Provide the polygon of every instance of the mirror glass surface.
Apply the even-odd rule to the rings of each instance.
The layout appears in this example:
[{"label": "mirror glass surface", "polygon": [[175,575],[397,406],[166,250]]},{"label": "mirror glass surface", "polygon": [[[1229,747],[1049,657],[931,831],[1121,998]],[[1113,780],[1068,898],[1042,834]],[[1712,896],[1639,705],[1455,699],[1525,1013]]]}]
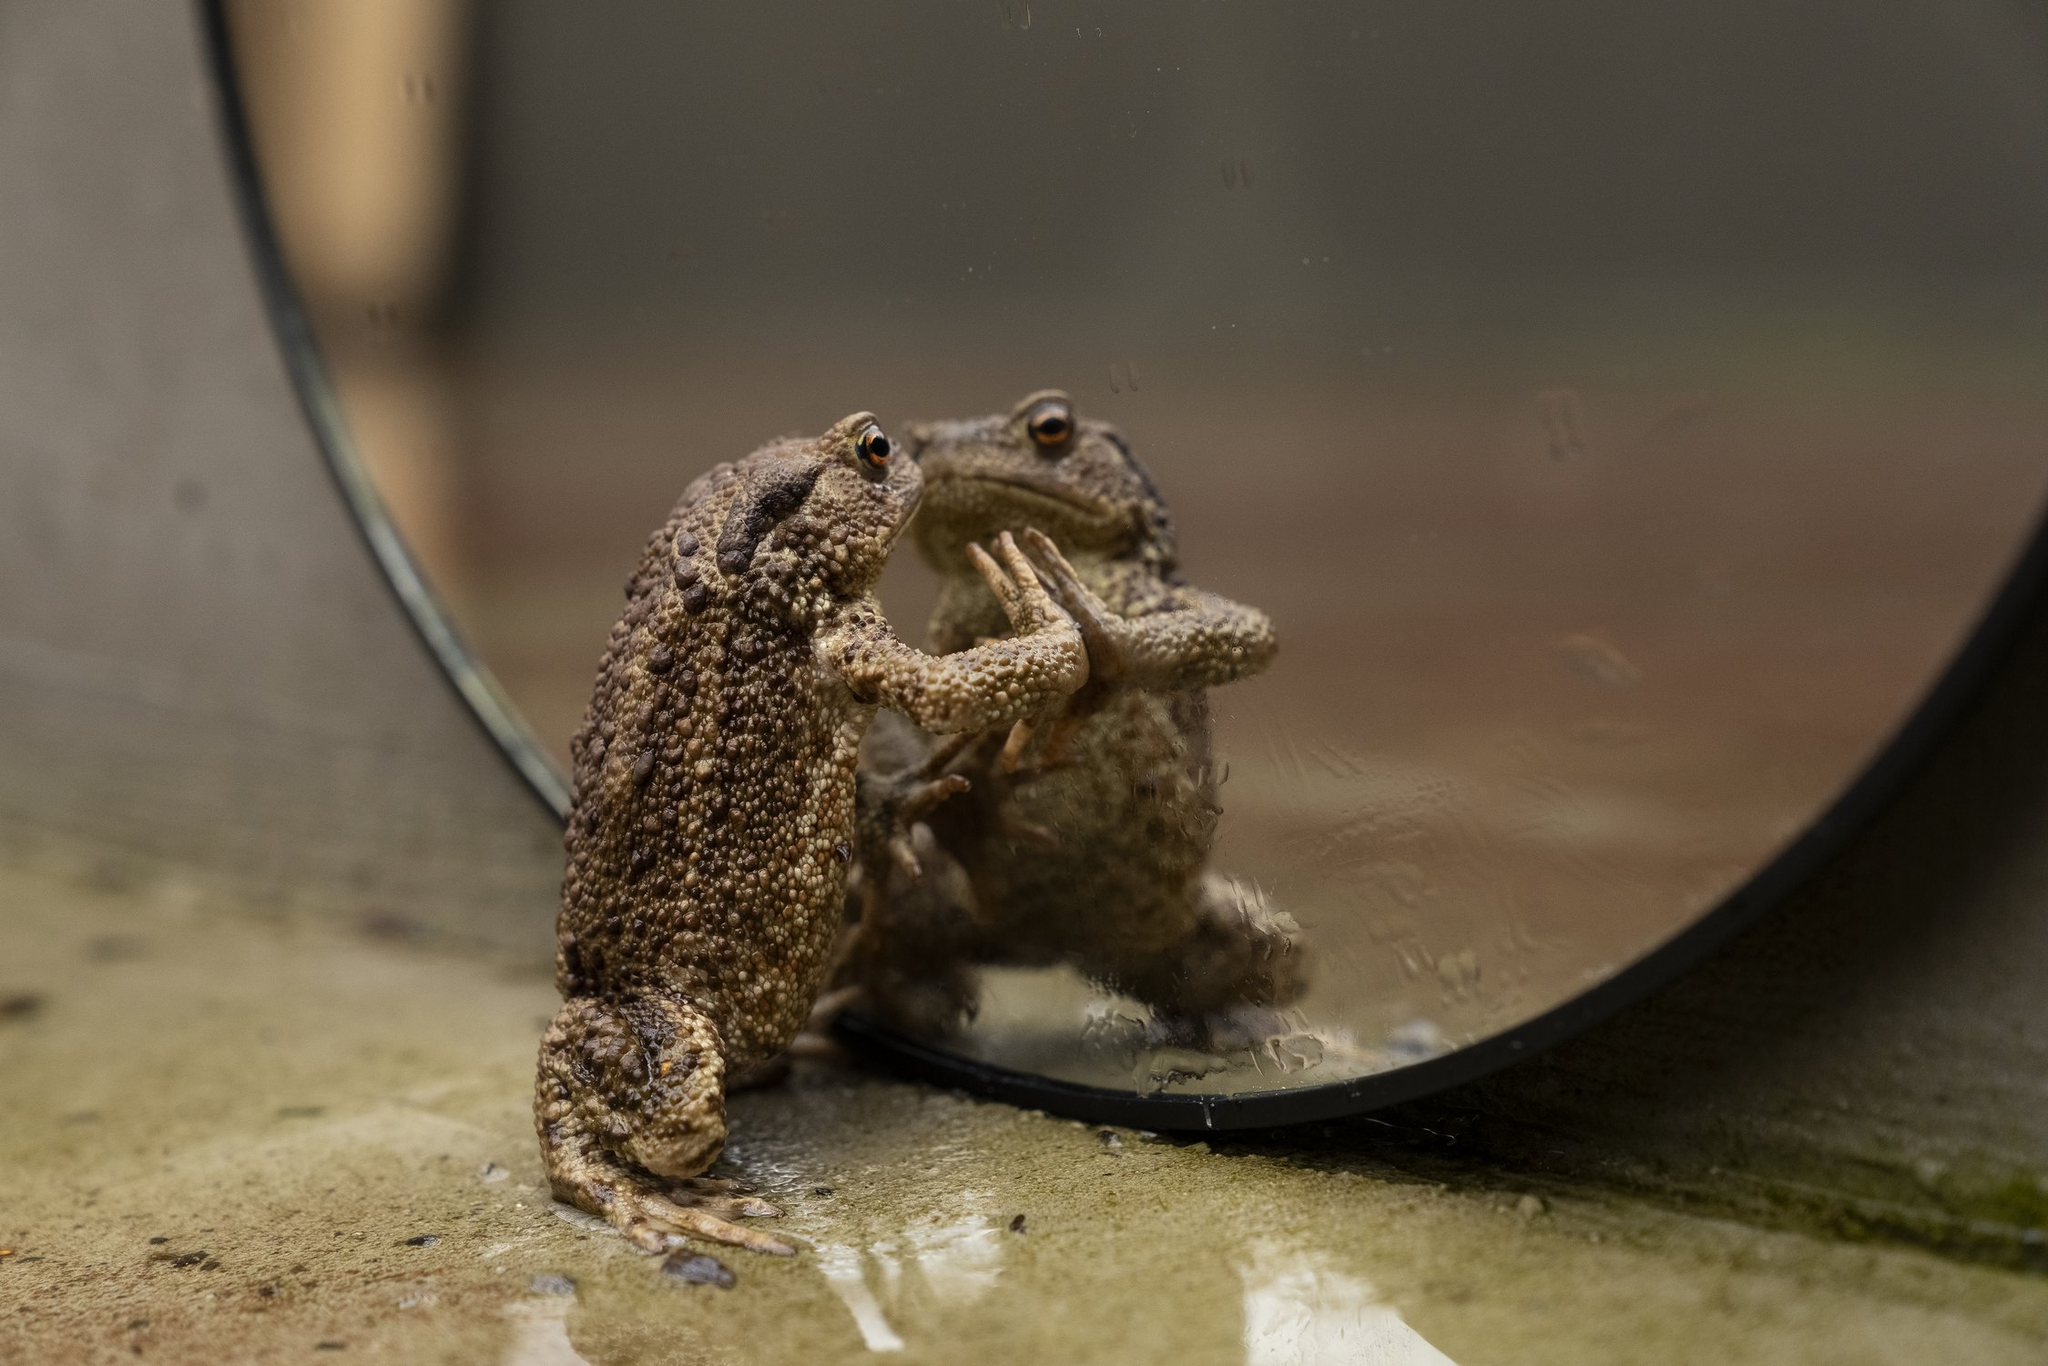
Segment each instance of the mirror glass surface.
[{"label": "mirror glass surface", "polygon": [[[1270,668],[1209,691],[1220,812],[1208,865],[1255,914],[1298,925],[1306,994],[1227,1029],[1191,1032],[1063,962],[985,968],[979,1012],[938,1046],[1043,1076],[1148,1094],[1257,1091],[1341,1081],[1450,1051],[1530,1019],[1623,969],[1743,887],[1851,785],[1940,676],[2032,532],[2048,482],[2048,67],[2039,15],[1980,0],[1476,4],[605,4],[242,0],[227,6],[267,196],[360,455],[426,575],[545,748],[564,759],[629,568],[686,483],[716,462],[868,408],[887,426],[997,413],[1046,386],[1120,429],[1172,508],[1186,581],[1268,613],[1280,644]],[[938,580],[906,540],[880,590],[900,634],[922,641]]]}]

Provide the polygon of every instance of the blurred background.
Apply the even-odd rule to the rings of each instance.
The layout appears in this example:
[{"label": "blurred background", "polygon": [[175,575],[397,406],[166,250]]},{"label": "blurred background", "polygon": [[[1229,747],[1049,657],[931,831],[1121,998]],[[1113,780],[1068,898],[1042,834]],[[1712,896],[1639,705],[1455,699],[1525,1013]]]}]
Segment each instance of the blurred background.
[{"label": "blurred background", "polygon": [[[1175,508],[1190,580],[1270,611],[1283,646],[1270,674],[1214,694],[1229,781],[1218,866],[1252,879],[1305,923],[1324,960],[1308,1013],[1355,1058],[1400,1060],[1498,1030],[1611,973],[1729,894],[1813,821],[1924,695],[2035,525],[2048,484],[2048,28],[2039,12],[1987,0],[1676,4],[756,4],[740,7],[423,0],[234,0],[234,40],[272,211],[365,465],[451,614],[553,753],[565,755],[628,568],[682,486],[709,464],[866,407],[892,422],[995,411],[1042,385],[1123,426]],[[1088,1081],[1108,1074],[1033,1033],[999,991],[970,1048]],[[908,553],[883,585],[898,629],[919,638],[931,584]]]}]

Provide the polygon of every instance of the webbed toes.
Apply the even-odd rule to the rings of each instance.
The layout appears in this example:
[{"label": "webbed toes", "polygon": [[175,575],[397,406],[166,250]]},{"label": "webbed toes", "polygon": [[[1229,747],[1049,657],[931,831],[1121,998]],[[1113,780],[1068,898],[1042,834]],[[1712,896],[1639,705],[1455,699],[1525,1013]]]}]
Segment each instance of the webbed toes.
[{"label": "webbed toes", "polygon": [[722,1219],[731,1220],[743,1218],[778,1218],[784,1213],[779,1207],[757,1197],[747,1196],[707,1196],[675,1202],[685,1207],[700,1210]]},{"label": "webbed toes", "polygon": [[[793,1245],[770,1234],[733,1223],[706,1208],[678,1203],[665,1197],[648,1195],[635,1198],[634,1225],[744,1248],[770,1255],[793,1256],[796,1250]],[[659,1252],[667,1246],[665,1237],[652,1247],[631,1227],[621,1226],[628,1237],[649,1252]]]}]

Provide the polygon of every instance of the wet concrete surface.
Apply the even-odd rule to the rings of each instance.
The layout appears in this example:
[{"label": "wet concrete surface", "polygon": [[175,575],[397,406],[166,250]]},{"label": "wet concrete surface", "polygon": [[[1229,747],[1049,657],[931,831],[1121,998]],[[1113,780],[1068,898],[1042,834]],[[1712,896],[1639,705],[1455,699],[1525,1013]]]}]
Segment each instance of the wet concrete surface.
[{"label": "wet concrete surface", "polygon": [[1091,1128],[827,1064],[803,1064],[786,1086],[737,1098],[725,1171],[753,1182],[788,1211],[776,1227],[804,1247],[792,1260],[689,1247],[664,1267],[546,1196],[528,1120],[531,1054],[554,994],[540,971],[469,958],[408,937],[402,911],[348,928],[265,914],[162,879],[75,877],[46,870],[0,874],[0,1118],[0,1361],[349,1361],[568,1363],[919,1361],[1234,1362],[2031,1362],[2048,1353],[2048,1281],[1903,1250],[1843,1245],[1639,1206],[1598,1191],[1518,1191],[1491,1174],[1444,1184],[1381,1164],[1374,1152],[1300,1154]]}]

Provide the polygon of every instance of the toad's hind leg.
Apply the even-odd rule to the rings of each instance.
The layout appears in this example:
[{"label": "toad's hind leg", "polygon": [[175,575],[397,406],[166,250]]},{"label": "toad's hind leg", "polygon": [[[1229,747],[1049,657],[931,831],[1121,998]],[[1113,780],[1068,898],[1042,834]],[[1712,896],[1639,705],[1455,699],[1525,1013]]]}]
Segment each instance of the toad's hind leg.
[{"label": "toad's hind leg", "polygon": [[1113,943],[1083,956],[1082,970],[1149,1004],[1165,1020],[1192,1026],[1205,1035],[1217,1016],[1246,1008],[1285,1008],[1298,1000],[1307,986],[1308,950],[1294,917],[1271,907],[1260,892],[1237,880],[1210,873],[1195,886],[1184,929],[1176,941],[1145,953],[1119,952]]},{"label": "toad's hind leg", "polygon": [[727,1216],[780,1213],[764,1202],[708,1192],[716,1183],[690,1182],[714,1162],[725,1143],[725,1066],[718,1032],[709,1019],[684,1002],[650,997],[611,1001],[579,996],[564,1003],[543,1039],[538,1063],[535,1117],[543,1159],[554,1195],[610,1222],[644,1251],[660,1252],[675,1233],[787,1256],[794,1247],[766,1233],[736,1225]]}]

